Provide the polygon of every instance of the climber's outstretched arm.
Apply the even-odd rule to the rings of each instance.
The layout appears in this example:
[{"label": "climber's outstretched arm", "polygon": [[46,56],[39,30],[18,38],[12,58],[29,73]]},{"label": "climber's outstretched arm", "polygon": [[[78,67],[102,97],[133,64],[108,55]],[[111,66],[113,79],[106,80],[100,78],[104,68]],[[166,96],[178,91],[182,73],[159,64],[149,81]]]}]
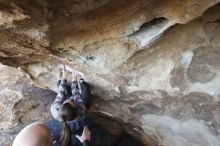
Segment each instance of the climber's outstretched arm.
[{"label": "climber's outstretched arm", "polygon": [[66,100],[68,90],[67,92],[67,71],[66,73],[65,69],[63,69],[62,74],[62,78],[59,85],[58,90],[57,96],[56,97],[54,101],[51,106],[51,113],[54,118],[58,120],[62,120],[61,119],[58,115],[58,111],[63,102]]}]

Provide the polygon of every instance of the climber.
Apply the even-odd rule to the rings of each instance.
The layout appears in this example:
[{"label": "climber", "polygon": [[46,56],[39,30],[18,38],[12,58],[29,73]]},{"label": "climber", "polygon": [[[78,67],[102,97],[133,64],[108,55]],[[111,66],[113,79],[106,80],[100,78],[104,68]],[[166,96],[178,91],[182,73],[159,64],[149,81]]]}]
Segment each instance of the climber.
[{"label": "climber", "polygon": [[64,142],[63,146],[67,144],[64,143],[68,143],[72,140],[70,140],[71,132],[69,125],[66,123],[69,121],[78,120],[84,116],[88,107],[90,106],[91,94],[90,88],[89,86],[81,76],[72,72],[72,75],[73,79],[71,87],[67,85],[67,71],[65,66],[63,66],[62,71],[62,75],[61,80],[58,81],[58,93],[54,101],[51,106],[51,113],[53,117],[57,120],[62,121],[64,124],[63,130],[61,134],[60,141]]},{"label": "climber", "polygon": [[[51,106],[51,113],[54,118],[60,121],[68,121],[76,119],[78,119],[83,116],[86,112],[87,108],[90,106],[91,94],[90,86],[88,84],[80,75],[73,73],[72,72],[73,79],[72,83],[71,88],[67,85],[67,71],[64,66],[62,70],[62,76],[61,80],[58,81],[58,93],[54,101]],[[77,78],[80,78],[79,82],[76,82]]]},{"label": "climber", "polygon": [[[30,125],[29,125],[22,130],[20,132],[16,137],[13,142],[12,146],[58,146],[59,144],[55,142],[54,142],[51,130],[44,124],[42,123],[37,122]],[[86,127],[84,127],[82,134],[82,136],[75,135],[82,144],[83,142],[83,146],[89,146],[90,144],[90,138],[91,140],[89,129]]]}]

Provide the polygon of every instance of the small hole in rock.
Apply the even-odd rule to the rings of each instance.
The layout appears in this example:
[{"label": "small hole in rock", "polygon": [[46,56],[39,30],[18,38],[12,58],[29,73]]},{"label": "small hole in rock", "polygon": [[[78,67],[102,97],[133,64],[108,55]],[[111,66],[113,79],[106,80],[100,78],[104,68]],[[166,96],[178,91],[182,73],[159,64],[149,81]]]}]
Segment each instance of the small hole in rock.
[{"label": "small hole in rock", "polygon": [[90,61],[94,61],[95,59],[95,57],[91,56],[90,57],[86,57],[86,59]]}]

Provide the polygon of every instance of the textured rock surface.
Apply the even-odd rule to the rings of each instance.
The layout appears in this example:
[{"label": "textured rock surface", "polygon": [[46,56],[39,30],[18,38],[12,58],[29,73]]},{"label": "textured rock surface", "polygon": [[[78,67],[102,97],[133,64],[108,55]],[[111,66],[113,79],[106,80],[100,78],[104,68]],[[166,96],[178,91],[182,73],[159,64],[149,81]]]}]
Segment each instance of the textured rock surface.
[{"label": "textured rock surface", "polygon": [[[169,0],[123,0],[119,1],[113,0],[86,0],[42,1],[14,0],[6,1],[2,0],[0,4],[0,62],[7,65],[20,68],[20,72],[14,68],[7,69],[12,75],[3,74],[1,78],[4,82],[0,85],[1,108],[4,112],[0,116],[1,125],[7,126],[21,122],[29,122],[49,117],[48,103],[52,103],[52,98],[45,98],[45,96],[55,96],[54,93],[41,89],[32,87],[30,82],[39,87],[56,91],[56,82],[59,77],[58,64],[65,64],[80,71],[86,76],[87,80],[92,86],[94,98],[92,106],[90,110],[94,112],[101,112],[135,126],[137,131],[143,136],[150,136],[156,144],[170,146],[208,146],[219,146],[220,119],[219,115],[220,83],[220,7],[219,0],[192,0],[188,1],[182,0],[177,1]],[[44,107],[45,117],[38,116],[42,109],[37,107]],[[34,112],[30,115],[36,115],[36,119],[25,113],[30,110]],[[27,104],[27,108],[22,107],[20,111],[16,111],[22,104]]]},{"label": "textured rock surface", "polygon": [[31,86],[31,81],[26,73],[24,73],[18,69],[13,68],[2,65],[0,65],[1,76],[0,78],[1,82],[0,89],[1,90],[0,95],[0,106],[2,113],[1,111],[0,118],[0,128],[7,127],[14,125],[15,125],[19,122],[20,123],[29,123],[34,121],[43,120],[51,117],[49,112],[49,108],[48,104],[51,103],[55,96],[54,92],[34,87]]},{"label": "textured rock surface", "polygon": [[5,146],[10,145],[10,144],[19,130],[24,127],[25,124],[31,123],[37,121],[43,121],[52,118],[50,112],[48,112],[50,109],[50,104],[53,100],[56,94],[52,91],[47,90],[38,88],[31,85],[31,81],[28,75],[20,70],[19,68],[14,68],[3,65],[0,64],[0,70],[1,74],[0,78],[1,82],[0,87],[0,107],[1,111],[0,116],[0,145]]}]

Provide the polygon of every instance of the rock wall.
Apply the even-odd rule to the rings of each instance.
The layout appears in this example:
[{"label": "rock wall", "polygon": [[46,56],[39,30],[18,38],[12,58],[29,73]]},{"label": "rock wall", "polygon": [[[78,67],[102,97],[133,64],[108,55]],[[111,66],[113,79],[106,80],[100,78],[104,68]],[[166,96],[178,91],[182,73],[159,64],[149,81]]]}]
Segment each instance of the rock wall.
[{"label": "rock wall", "polygon": [[1,76],[0,79],[2,81],[0,87],[1,92],[0,93],[0,98],[1,96],[0,103],[1,114],[0,117],[0,128],[2,128],[9,127],[13,125],[17,125],[19,123],[27,123],[25,124],[38,120],[42,120],[51,118],[51,116],[49,112],[48,111],[50,110],[49,103],[51,103],[56,95],[54,92],[39,88],[31,86],[31,81],[28,75],[18,69],[13,68],[2,65],[0,65]]},{"label": "rock wall", "polygon": [[[4,112],[0,116],[0,127],[7,127],[18,123],[51,118],[48,108],[56,93],[49,90],[56,91],[56,82],[59,78],[58,64],[65,64],[74,69],[83,73],[87,81],[92,85],[93,103],[90,111],[102,113],[136,126],[134,126],[134,130],[152,138],[156,144],[170,146],[199,146],[219,146],[220,115],[219,111],[220,85],[220,7],[219,0],[193,0],[189,1],[183,0],[176,1],[170,0],[165,1],[161,0],[88,0],[84,1],[76,0],[53,1],[49,0],[45,1],[12,0],[8,1],[2,0],[0,4],[0,62],[11,67],[1,66],[2,77],[1,92],[1,108]],[[45,108],[43,117],[38,114],[42,111],[41,106]],[[31,115],[35,115],[36,119],[27,114],[36,107]],[[28,103],[27,108],[18,106]],[[32,87],[32,85],[40,87]],[[18,113],[17,109],[21,109]]]}]

